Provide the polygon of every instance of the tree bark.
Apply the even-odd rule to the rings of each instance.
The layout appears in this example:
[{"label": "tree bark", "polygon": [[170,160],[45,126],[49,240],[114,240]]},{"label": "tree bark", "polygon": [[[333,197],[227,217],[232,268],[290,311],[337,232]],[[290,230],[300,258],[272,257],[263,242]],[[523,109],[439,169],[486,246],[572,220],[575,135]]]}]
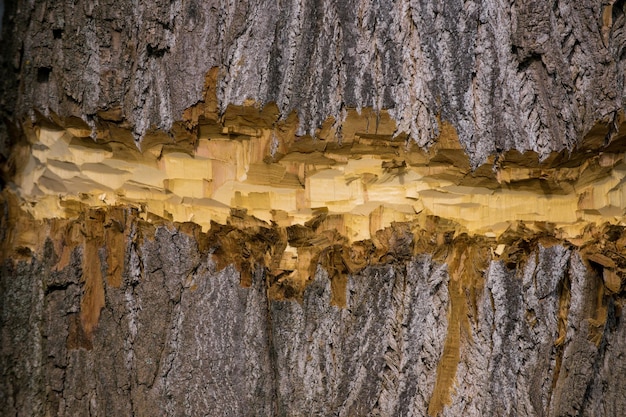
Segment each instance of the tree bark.
[{"label": "tree bark", "polygon": [[[321,266],[299,301],[268,298],[265,272],[256,269],[250,287],[241,287],[239,273],[231,266],[219,272],[209,252],[200,250],[196,239],[181,228],[149,226],[126,212],[129,234],[123,245],[124,269],[121,282],[101,278],[106,301],[96,328],[88,334],[79,317],[84,310],[85,268],[95,260],[85,260],[85,246],[70,247],[65,267],[51,239],[46,240],[44,256],[3,261],[1,287],[2,362],[1,399],[3,415],[385,415],[622,415],[626,409],[622,376],[626,369],[626,323],[621,319],[622,297],[602,297],[602,279],[584,264],[579,252],[560,246],[533,246],[525,262],[513,269],[496,260],[478,274],[483,277],[481,287],[457,287],[452,280],[463,280],[451,268],[426,254],[381,266],[370,267],[347,279],[345,309],[331,304],[332,280]],[[97,253],[105,276],[110,253],[120,249],[105,245]],[[467,307],[464,318],[454,316],[455,305]]]},{"label": "tree bark", "polygon": [[440,131],[440,119],[453,123],[474,167],[483,162],[489,154],[509,149],[534,150],[545,158],[551,151],[572,150],[597,121],[610,122],[624,103],[624,4],[620,1],[543,2],[489,1],[353,1],[338,3],[330,1],[246,1],[220,2],[211,7],[195,0],[133,5],[132,1],[100,1],[97,5],[83,0],[75,2],[18,1],[7,5],[3,30],[2,107],[4,113],[16,119],[36,110],[81,118],[92,124],[97,121],[101,110],[119,108],[139,139],[152,127],[168,130],[184,111],[202,98],[204,76],[211,67],[220,67],[218,95],[221,108],[253,99],[263,104],[275,101],[284,117],[296,109],[300,118],[300,132],[313,132],[330,115],[340,122],[348,108],[390,109],[398,123],[398,133],[406,131],[419,146],[430,146]]},{"label": "tree bark", "polygon": [[[6,187],[1,199],[0,254],[0,411],[6,416],[91,415],[266,415],[413,416],[508,415],[513,416],[626,415],[626,324],[622,313],[626,281],[615,272],[626,268],[624,226],[595,225],[578,246],[566,242],[553,230],[505,235],[506,257],[491,254],[483,236],[449,235],[443,228],[404,234],[392,228],[358,271],[349,268],[342,242],[330,242],[316,261],[311,281],[302,292],[285,286],[273,293],[281,277],[271,276],[270,265],[255,262],[278,247],[278,236],[261,256],[250,248],[286,232],[273,223],[256,234],[229,235],[234,223],[206,235],[193,225],[162,220],[152,225],[131,208],[85,209],[73,219],[36,220],[23,213],[9,195],[13,159],[35,126],[79,120],[94,130],[103,122],[112,122],[142,145],[149,131],[176,133],[174,127],[197,102],[208,105],[206,81],[215,74],[217,114],[223,115],[229,105],[275,103],[283,120],[295,111],[299,117],[298,134],[315,134],[326,120],[340,129],[349,109],[388,110],[397,123],[396,137],[404,133],[423,149],[433,145],[447,122],[454,126],[473,169],[506,150],[534,151],[545,160],[551,152],[574,151],[589,131],[599,124],[607,145],[617,135],[624,109],[626,25],[625,1],[350,1],[201,1],[143,2],[105,0],[52,2],[26,0],[5,3],[0,60],[0,155]],[[38,250],[21,243],[25,229]]]}]

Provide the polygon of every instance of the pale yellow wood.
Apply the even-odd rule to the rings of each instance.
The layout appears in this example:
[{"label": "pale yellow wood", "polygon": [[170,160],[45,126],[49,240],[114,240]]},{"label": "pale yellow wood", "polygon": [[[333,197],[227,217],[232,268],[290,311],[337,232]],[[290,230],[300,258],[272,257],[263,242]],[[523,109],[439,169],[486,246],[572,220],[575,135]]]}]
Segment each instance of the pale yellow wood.
[{"label": "pale yellow wood", "polygon": [[167,178],[196,179],[200,180],[205,179],[212,179],[212,159],[197,156],[195,158],[183,153],[170,153],[162,156],[159,167],[162,171],[164,171]]},{"label": "pale yellow wood", "polygon": [[[336,131],[334,122],[328,121],[319,132],[323,140],[308,137],[298,138],[285,133],[296,131],[294,126],[277,128],[260,110],[241,108],[230,111],[225,125],[201,125],[197,146],[184,148],[162,143],[152,146],[143,153],[115,138],[113,132],[98,132],[98,138],[108,138],[109,143],[95,142],[86,135],[87,129],[79,126],[64,130],[35,126],[31,152],[14,179],[25,208],[37,218],[75,216],[73,205],[104,206],[114,204],[128,204],[140,208],[146,219],[154,216],[179,221],[194,221],[207,230],[211,221],[226,223],[231,209],[240,209],[268,223],[273,221],[284,227],[294,224],[304,225],[323,209],[329,213],[320,230],[336,230],[352,242],[373,238],[376,231],[389,227],[395,222],[419,221],[429,214],[453,221],[461,231],[495,238],[516,221],[553,223],[563,236],[576,237],[590,222],[621,224],[626,206],[626,165],[622,153],[607,153],[583,160],[578,166],[557,167],[541,166],[530,157],[517,155],[488,170],[485,178],[473,176],[461,147],[455,141],[453,129],[446,125],[441,139],[430,153],[409,148],[392,137],[395,125],[386,112],[377,121],[372,112],[348,112],[344,125],[345,141],[341,146],[331,140]],[[300,262],[287,253],[280,261],[285,270]]]}]

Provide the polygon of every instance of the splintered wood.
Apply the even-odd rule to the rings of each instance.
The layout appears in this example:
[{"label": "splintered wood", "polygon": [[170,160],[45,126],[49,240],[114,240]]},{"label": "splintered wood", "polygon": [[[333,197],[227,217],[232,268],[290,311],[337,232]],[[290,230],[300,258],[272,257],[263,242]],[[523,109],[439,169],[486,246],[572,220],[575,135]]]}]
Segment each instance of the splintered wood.
[{"label": "splintered wood", "polygon": [[[575,152],[555,154],[540,163],[535,153],[506,152],[473,171],[452,126],[443,123],[439,142],[427,152],[412,146],[403,135],[394,135],[395,125],[386,113],[348,111],[339,142],[336,121],[326,121],[315,138],[295,136],[298,120],[294,114],[281,121],[274,104],[263,108],[232,106],[218,119],[214,99],[208,93],[204,101],[186,115],[187,129],[176,124],[171,137],[156,131],[137,148],[130,133],[116,121],[101,121],[94,133],[75,120],[40,123],[25,127],[31,152],[16,151],[10,163],[17,169],[10,179],[16,186],[3,189],[0,204],[6,208],[0,229],[8,232],[0,245],[1,257],[18,260],[42,253],[47,237],[52,241],[52,262],[57,270],[70,267],[82,269],[82,294],[80,311],[70,317],[69,349],[90,349],[108,290],[122,286],[128,247],[154,237],[155,225],[175,227],[193,236],[201,253],[212,258],[219,270],[232,264],[240,274],[242,287],[252,285],[254,271],[263,267],[270,299],[300,299],[319,266],[325,269],[331,282],[331,303],[340,307],[348,306],[347,287],[350,277],[370,266],[406,263],[423,252],[448,265],[450,303],[448,331],[429,405],[429,415],[437,415],[450,400],[463,340],[472,340],[472,320],[477,318],[477,300],[484,286],[483,274],[490,260],[497,259],[510,268],[518,268],[539,245],[567,244],[578,248],[589,269],[597,271],[597,302],[589,316],[590,339],[598,344],[607,315],[606,295],[623,293],[626,281],[626,228],[622,222],[626,201],[626,136],[617,134],[607,146],[605,128],[595,127]],[[570,291],[563,285],[555,345],[559,349],[566,335]],[[82,249],[82,264],[73,264],[76,249]]]},{"label": "splintered wood", "polygon": [[280,121],[274,104],[263,108],[231,106],[220,121],[210,110],[215,106],[206,104],[188,116],[197,134],[172,138],[158,132],[142,141],[143,152],[113,122],[106,122],[95,131],[96,139],[81,136],[92,134],[90,130],[78,128],[75,120],[63,129],[59,124],[42,123],[29,128],[32,152],[19,168],[13,179],[24,208],[37,219],[77,217],[77,203],[95,207],[126,205],[137,207],[145,218],[162,218],[178,222],[191,221],[208,230],[212,222],[224,224],[232,208],[245,209],[247,214],[267,222],[273,221],[272,212],[284,212],[288,224],[304,224],[319,207],[335,216],[336,229],[351,242],[373,238],[376,231],[399,221],[413,221],[423,213],[453,220],[461,231],[474,235],[500,235],[515,221],[552,223],[561,237],[577,237],[589,223],[620,223],[626,203],[624,193],[626,186],[625,139],[620,135],[603,149],[593,149],[602,132],[593,130],[578,151],[571,155],[556,154],[540,164],[535,154],[510,151],[473,171],[452,127],[443,122],[439,142],[427,153],[394,135],[395,125],[386,112],[377,115],[370,110],[348,112],[341,131],[342,143],[332,140],[337,133],[333,123],[325,123],[317,138],[295,136],[296,116]]},{"label": "splintered wood", "polygon": [[[333,304],[344,305],[346,277],[369,265],[403,259],[423,251],[445,261],[447,248],[457,236],[487,237],[490,256],[501,258],[506,264],[519,264],[526,252],[524,236],[542,235],[545,243],[550,239],[583,245],[591,225],[622,225],[626,185],[626,136],[617,134],[606,144],[606,126],[597,125],[574,152],[555,153],[540,163],[536,154],[509,151],[473,170],[452,126],[442,121],[439,141],[427,152],[411,144],[385,111],[377,113],[369,109],[347,111],[344,121],[327,120],[314,136],[296,136],[298,121],[296,114],[280,120],[277,106],[231,106],[219,118],[213,92],[216,74],[207,75],[205,99],[185,114],[184,121],[174,125],[170,134],[151,132],[137,147],[128,129],[116,118],[100,118],[94,130],[76,119],[63,120],[53,117],[24,127],[31,153],[15,152],[14,197],[12,204],[29,215],[27,223],[52,219],[76,219],[93,209],[133,208],[145,222],[192,222],[215,243],[213,254],[220,268],[233,263],[242,274],[242,284],[249,285],[255,264],[268,267],[274,280],[271,291],[276,298],[298,296],[319,263],[326,268],[332,281]],[[108,247],[106,282],[119,287],[125,254],[120,249],[127,238],[127,219],[119,210],[107,216],[104,229],[87,238],[85,252],[92,261],[85,269],[86,305],[81,317],[87,335],[96,321],[101,300],[101,273],[96,248],[104,241]],[[624,266],[610,263],[599,254],[591,254],[588,261],[604,269],[603,279],[608,292],[620,292]],[[31,227],[17,225],[13,246],[34,250],[41,238]],[[68,264],[73,242],[58,249],[62,264]],[[60,242],[73,241],[65,236]]]}]

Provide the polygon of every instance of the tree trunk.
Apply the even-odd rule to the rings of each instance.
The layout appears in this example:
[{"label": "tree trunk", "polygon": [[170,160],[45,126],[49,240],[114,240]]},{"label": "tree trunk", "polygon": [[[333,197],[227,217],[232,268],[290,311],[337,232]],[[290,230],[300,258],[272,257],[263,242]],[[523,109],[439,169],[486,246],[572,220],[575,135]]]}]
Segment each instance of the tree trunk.
[{"label": "tree trunk", "polygon": [[626,324],[622,312],[626,291],[626,181],[624,128],[626,3],[622,1],[332,1],[147,2],[78,0],[73,2],[15,1],[3,5],[0,87],[2,185],[0,229],[0,409],[3,415],[174,415],[509,416],[626,415]]}]

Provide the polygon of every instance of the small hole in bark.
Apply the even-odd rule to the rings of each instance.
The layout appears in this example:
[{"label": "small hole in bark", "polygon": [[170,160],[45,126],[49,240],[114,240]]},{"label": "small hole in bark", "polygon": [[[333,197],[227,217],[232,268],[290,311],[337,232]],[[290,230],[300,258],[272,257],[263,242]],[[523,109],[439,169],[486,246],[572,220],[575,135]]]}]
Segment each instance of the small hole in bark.
[{"label": "small hole in bark", "polygon": [[526,71],[533,63],[542,61],[542,58],[540,54],[535,53],[531,53],[531,54],[525,57],[519,62],[518,69],[521,73],[521,71]]},{"label": "small hole in bark", "polygon": [[63,32],[63,30],[61,29],[53,29],[53,38],[56,39],[61,39]]},{"label": "small hole in bark", "polygon": [[45,83],[49,81],[50,74],[52,70],[52,68],[48,67],[39,67],[37,71],[37,82],[40,83]]},{"label": "small hole in bark", "polygon": [[167,48],[163,48],[155,47],[149,44],[147,46],[147,50],[148,56],[155,57],[159,58],[164,56],[164,55],[167,50]]}]

